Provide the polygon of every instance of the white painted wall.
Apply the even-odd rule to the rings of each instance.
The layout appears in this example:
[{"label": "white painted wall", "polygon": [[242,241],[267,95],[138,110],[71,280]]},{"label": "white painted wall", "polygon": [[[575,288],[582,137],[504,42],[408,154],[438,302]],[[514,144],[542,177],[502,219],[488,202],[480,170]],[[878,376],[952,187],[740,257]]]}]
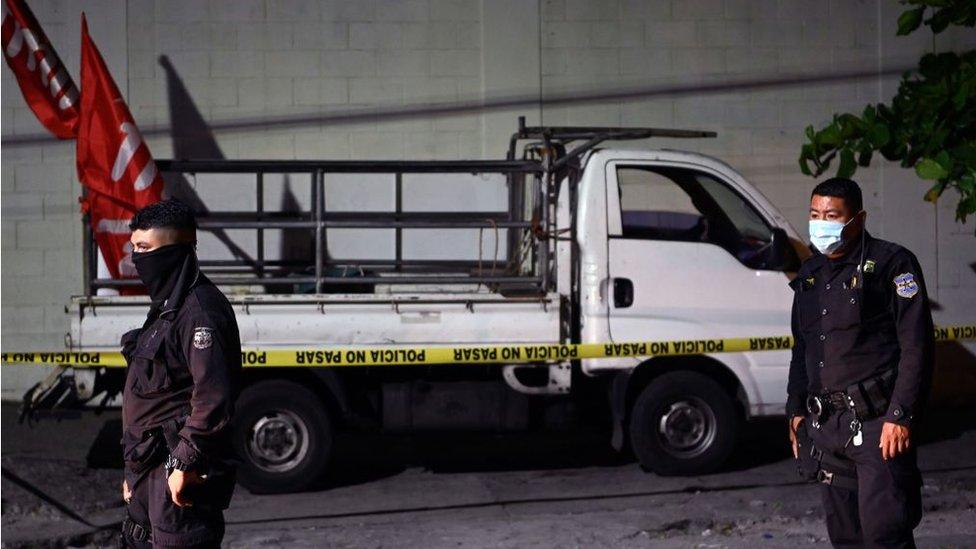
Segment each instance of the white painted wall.
[{"label": "white painted wall", "polygon": [[[751,179],[803,232],[808,194],[815,182],[799,173],[796,163],[804,125],[823,125],[834,111],[861,110],[866,103],[888,100],[897,87],[897,77],[699,93],[694,88],[749,81],[769,81],[911,65],[934,44],[926,30],[901,39],[893,36],[900,5],[886,0],[181,0],[31,1],[31,5],[74,77],[78,77],[80,11],[87,12],[92,33],[143,131],[170,125],[170,98],[160,56],[167,56],[205,120],[218,126],[221,122],[326,116],[357,111],[509,97],[528,98],[525,107],[361,123],[312,123],[300,126],[217,130],[208,149],[229,158],[426,159],[502,157],[519,113],[530,123],[636,125],[713,129],[720,137],[705,141],[659,141],[655,145],[692,149],[723,158]],[[9,69],[2,69],[2,271],[0,338],[4,350],[60,347],[69,323],[62,310],[69,295],[81,292],[81,236],[73,142],[18,146],[15,140],[44,132],[24,102]],[[878,163],[855,176],[864,187],[871,231],[911,247],[921,259],[942,322],[971,321],[976,302],[974,222],[955,224],[951,194],[937,208],[920,201],[926,185],[895,165]],[[391,181],[371,181],[365,195],[346,194],[338,180],[327,196],[334,205],[348,208],[392,206]],[[246,207],[251,199],[229,182],[200,182],[195,186],[212,208]],[[551,100],[565,94],[627,89],[658,90],[652,95],[583,104],[553,104]],[[378,254],[392,252],[392,235],[375,235],[365,242],[336,233],[329,247],[338,255],[376,248]],[[40,373],[38,369],[3,367],[3,397],[17,397]],[[940,36],[934,43],[940,49],[976,48],[976,36],[957,33]],[[157,159],[176,153],[170,134],[158,133],[147,138]],[[280,204],[281,183],[268,181],[268,207]],[[298,177],[289,181],[299,201],[308,201]],[[225,254],[216,243],[204,243],[203,252],[217,258]],[[463,235],[456,246],[474,245],[476,237]],[[280,243],[269,233],[266,242],[272,250]],[[420,242],[406,247],[426,254]],[[685,93],[662,93],[681,86]]]}]

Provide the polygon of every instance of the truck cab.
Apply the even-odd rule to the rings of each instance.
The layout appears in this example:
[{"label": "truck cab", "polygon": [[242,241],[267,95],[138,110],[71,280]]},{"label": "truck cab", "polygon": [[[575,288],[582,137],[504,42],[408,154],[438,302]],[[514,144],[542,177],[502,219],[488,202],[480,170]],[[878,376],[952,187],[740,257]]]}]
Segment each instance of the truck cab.
[{"label": "truck cab", "polygon": [[[806,250],[795,231],[767,200],[727,163],[704,155],[671,150],[615,148],[619,141],[659,137],[708,138],[712,132],[647,128],[531,128],[521,120],[506,159],[494,161],[159,161],[170,189],[182,178],[201,193],[211,179],[253,190],[254,201],[237,203],[246,192],[224,198],[232,210],[201,210],[200,226],[220,246],[232,231],[251,231],[257,242],[233,258],[213,258],[201,249],[201,268],[227,293],[237,316],[245,359],[245,386],[238,401],[234,440],[242,461],[239,481],[256,492],[285,492],[305,488],[326,470],[337,430],[396,432],[477,430],[502,431],[545,428],[554,415],[599,422],[616,448],[630,447],[644,468],[662,474],[700,474],[719,468],[731,452],[743,420],[784,413],[789,356],[790,280]],[[136,281],[103,279],[97,273],[97,249],[89,243],[85,295],[72,298],[69,350],[115,352],[120,334],[141,325],[149,303],[144,296],[104,295]],[[121,392],[124,369],[78,364],[57,382],[34,388],[25,403],[111,401]],[[450,346],[472,353],[445,365],[370,365],[336,368],[318,360],[324,350]],[[623,346],[613,357],[575,359],[557,354],[528,363],[464,363],[484,346],[515,344],[557,347],[581,343]],[[292,200],[292,208],[269,212],[266,192],[283,173],[286,188],[307,185],[307,199]],[[723,353],[709,344],[718,338],[770,338],[754,352]],[[381,183],[392,194],[388,210],[364,205],[362,188]],[[680,357],[626,345],[649,341],[690,346]],[[262,351],[295,350],[293,363],[262,368]],[[288,254],[268,250],[268,234],[275,234]],[[329,184],[350,190],[350,201],[331,194]],[[341,250],[359,250],[359,257],[337,257]],[[51,391],[72,391],[71,399],[52,395]]]}]

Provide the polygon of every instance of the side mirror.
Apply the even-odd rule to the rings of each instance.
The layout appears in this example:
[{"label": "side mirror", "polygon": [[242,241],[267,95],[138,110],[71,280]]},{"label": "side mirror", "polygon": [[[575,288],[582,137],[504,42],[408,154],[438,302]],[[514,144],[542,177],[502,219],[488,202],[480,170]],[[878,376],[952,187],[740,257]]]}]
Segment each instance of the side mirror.
[{"label": "side mirror", "polygon": [[798,270],[799,266],[799,259],[793,247],[785,230],[781,228],[773,228],[771,232],[771,242],[768,251],[765,263],[767,270],[779,270],[790,272]]}]

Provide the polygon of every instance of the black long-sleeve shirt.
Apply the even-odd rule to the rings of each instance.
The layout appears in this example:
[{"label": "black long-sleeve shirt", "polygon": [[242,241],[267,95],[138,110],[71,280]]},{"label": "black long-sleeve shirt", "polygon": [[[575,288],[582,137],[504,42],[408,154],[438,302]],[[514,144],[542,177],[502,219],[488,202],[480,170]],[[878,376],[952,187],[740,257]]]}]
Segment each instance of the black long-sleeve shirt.
[{"label": "black long-sleeve shirt", "polygon": [[123,338],[124,353],[129,361],[123,396],[123,442],[125,455],[143,439],[146,432],[184,418],[175,447],[170,449],[170,453],[191,467],[227,461],[232,455],[230,436],[230,421],[240,384],[241,366],[241,351],[239,334],[233,309],[221,292],[205,276],[200,275],[172,314],[153,317],[152,313],[143,328],[126,334]]},{"label": "black long-sleeve shirt", "polygon": [[896,375],[885,420],[906,425],[918,411],[931,384],[934,354],[934,334],[929,302],[920,266],[914,255],[902,246],[864,235],[863,274],[857,269],[862,256],[861,244],[856,246],[841,258],[833,260],[817,253],[806,261],[791,284],[795,292],[792,313],[792,330],[795,341],[789,373],[787,415],[804,415],[806,395],[845,390],[852,385],[894,369]]}]

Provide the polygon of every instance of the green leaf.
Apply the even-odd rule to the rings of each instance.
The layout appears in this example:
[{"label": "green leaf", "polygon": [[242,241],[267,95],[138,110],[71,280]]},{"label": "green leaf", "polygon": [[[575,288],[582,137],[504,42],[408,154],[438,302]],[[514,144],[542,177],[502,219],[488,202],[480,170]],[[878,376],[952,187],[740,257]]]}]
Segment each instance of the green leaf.
[{"label": "green leaf", "polygon": [[888,127],[883,123],[878,123],[870,127],[868,138],[874,148],[879,149],[887,144],[890,137],[890,133]]},{"label": "green leaf", "polygon": [[842,139],[840,128],[836,121],[835,121],[823,129],[818,135],[818,141],[820,145],[831,147],[836,147],[840,144]]},{"label": "green leaf", "polygon": [[934,185],[928,190],[924,196],[924,200],[930,202],[935,203],[941,195],[947,186],[947,182],[941,181]]},{"label": "green leaf", "polygon": [[862,167],[869,167],[873,154],[871,150],[867,150],[859,152],[858,159],[858,164]]},{"label": "green leaf", "polygon": [[856,164],[853,150],[845,147],[841,152],[840,164],[838,168],[837,177],[848,178],[854,174],[856,170]]},{"label": "green leaf", "polygon": [[942,179],[948,176],[948,171],[935,160],[930,158],[924,158],[916,164],[915,169],[918,176],[924,180],[937,180]]},{"label": "green leaf", "polygon": [[925,6],[920,6],[920,7],[905,11],[899,17],[897,23],[898,29],[896,35],[901,36],[907,35],[915,30],[921,25],[925,8]]},{"label": "green leaf", "polygon": [[935,160],[945,171],[947,175],[952,172],[953,161],[949,154],[948,150],[942,150],[935,158]]}]

